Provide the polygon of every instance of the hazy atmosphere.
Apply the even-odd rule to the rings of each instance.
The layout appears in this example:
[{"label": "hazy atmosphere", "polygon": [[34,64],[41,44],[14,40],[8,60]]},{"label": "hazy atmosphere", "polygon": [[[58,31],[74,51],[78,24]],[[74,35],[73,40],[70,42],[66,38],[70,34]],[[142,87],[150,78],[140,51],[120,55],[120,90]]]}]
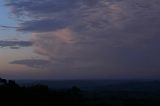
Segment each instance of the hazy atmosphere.
[{"label": "hazy atmosphere", "polygon": [[0,73],[0,77],[19,79],[129,79],[158,79],[160,76],[160,6],[160,0],[0,0]]}]

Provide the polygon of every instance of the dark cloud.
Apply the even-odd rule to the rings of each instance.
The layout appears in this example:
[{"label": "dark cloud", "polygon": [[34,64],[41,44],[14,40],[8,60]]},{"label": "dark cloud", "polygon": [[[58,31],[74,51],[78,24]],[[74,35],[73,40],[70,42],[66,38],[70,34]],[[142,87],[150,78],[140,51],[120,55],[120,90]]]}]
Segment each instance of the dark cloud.
[{"label": "dark cloud", "polygon": [[19,27],[10,26],[0,25],[0,28],[7,29],[17,29]]},{"label": "dark cloud", "polygon": [[16,60],[9,63],[12,64],[18,64],[16,65],[20,64],[18,65],[24,65],[32,68],[45,69],[51,66],[51,63],[49,61],[40,59],[25,59],[23,60]]},{"label": "dark cloud", "polygon": [[23,20],[19,25],[18,31],[24,31],[31,32],[33,36],[33,45],[36,53],[47,57],[52,64],[52,68],[58,66],[65,67],[66,70],[92,70],[92,72],[98,73],[100,69],[103,74],[113,75],[123,75],[123,73],[132,74],[133,76],[137,74],[142,75],[146,72],[148,76],[160,69],[159,65],[159,61],[160,57],[159,54],[160,50],[159,46],[160,35],[159,37],[160,31],[159,29],[160,25],[160,0],[134,0],[130,1],[126,0],[42,0],[44,1],[36,0],[8,0],[6,4],[7,6],[11,7],[12,13]]},{"label": "dark cloud", "polygon": [[1,48],[6,47],[10,47],[12,49],[17,49],[21,47],[28,47],[32,46],[32,42],[30,41],[10,41],[0,40],[0,47],[3,47]]},{"label": "dark cloud", "polygon": [[64,28],[64,26],[66,26],[68,22],[67,21],[65,22],[64,20],[64,22],[56,20],[34,20],[30,21],[27,21],[23,23],[20,24],[20,26],[24,26],[16,29],[19,31],[25,31],[40,32],[45,32],[58,29],[60,28]]},{"label": "dark cloud", "polygon": [[[22,20],[26,17],[30,19],[29,21],[26,21],[20,24],[20,28],[16,28],[21,31],[30,31],[35,32],[40,31],[38,32],[50,31],[57,30],[55,29],[66,27],[66,26],[74,24],[76,21],[82,18],[81,13],[87,9],[88,9],[93,6],[93,7],[97,4],[95,3],[100,3],[96,0],[89,1],[83,0],[76,1],[72,0],[66,0],[68,1],[62,0],[46,0],[42,1],[36,0],[33,1],[29,0],[20,0],[16,1],[8,0],[6,4],[6,6],[8,6],[12,8],[12,13],[17,16],[20,17],[22,17]],[[88,14],[83,14],[86,15]]]},{"label": "dark cloud", "polygon": [[18,0],[14,1],[12,0],[8,0],[6,4],[8,6],[15,7],[14,9],[13,7],[13,12],[18,15],[18,14],[25,15],[42,16],[44,16],[44,14],[48,14],[53,13],[50,15],[54,15],[52,14],[57,13],[62,12],[62,13],[66,11],[72,11],[70,10],[78,8],[82,5],[92,6],[93,4],[93,6],[98,3],[100,2],[97,0],[91,0],[93,1],[85,0],[81,0],[77,1],[73,0],[45,0],[41,1],[37,0],[32,1],[30,0]]}]

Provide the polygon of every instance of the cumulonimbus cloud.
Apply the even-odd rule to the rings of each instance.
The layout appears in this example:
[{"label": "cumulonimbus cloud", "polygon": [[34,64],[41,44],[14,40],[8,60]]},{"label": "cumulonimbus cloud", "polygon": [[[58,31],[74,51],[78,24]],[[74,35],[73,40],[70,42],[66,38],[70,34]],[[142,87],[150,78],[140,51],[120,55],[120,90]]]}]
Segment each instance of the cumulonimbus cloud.
[{"label": "cumulonimbus cloud", "polygon": [[[160,8],[160,0],[136,0],[132,1],[124,0],[42,0],[44,1],[36,0],[7,0],[6,6],[10,7],[13,14],[19,17],[27,17],[27,20],[24,20],[19,24],[20,28],[17,28],[18,31],[31,32],[33,36],[33,44],[36,53],[46,56],[55,64],[60,64],[63,66],[69,66],[70,68],[81,69],[89,69],[97,66],[103,68],[100,70],[112,70],[114,74],[114,70],[134,70],[148,70],[155,66],[155,70],[159,68],[157,62],[154,65],[149,62],[146,62],[146,59],[151,61],[158,61],[155,57],[159,57],[158,53],[159,51],[159,39],[160,29],[159,31],[160,23],[160,14],[159,16]],[[129,64],[127,63],[129,58],[134,61]],[[151,66],[146,69],[144,64]],[[153,60],[149,58],[151,57],[155,58]],[[156,53],[151,52],[155,51]],[[149,56],[145,58],[145,56]],[[124,64],[128,64],[127,66]]]}]

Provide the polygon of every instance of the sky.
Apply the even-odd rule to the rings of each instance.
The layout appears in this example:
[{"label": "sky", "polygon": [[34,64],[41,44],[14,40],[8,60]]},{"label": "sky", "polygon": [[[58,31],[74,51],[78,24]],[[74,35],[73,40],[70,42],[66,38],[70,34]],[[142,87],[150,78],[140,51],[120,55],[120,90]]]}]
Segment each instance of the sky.
[{"label": "sky", "polygon": [[160,0],[131,0],[133,1],[125,0],[0,0],[0,67],[0,76],[5,78],[22,79],[159,79],[160,75],[160,25]]}]

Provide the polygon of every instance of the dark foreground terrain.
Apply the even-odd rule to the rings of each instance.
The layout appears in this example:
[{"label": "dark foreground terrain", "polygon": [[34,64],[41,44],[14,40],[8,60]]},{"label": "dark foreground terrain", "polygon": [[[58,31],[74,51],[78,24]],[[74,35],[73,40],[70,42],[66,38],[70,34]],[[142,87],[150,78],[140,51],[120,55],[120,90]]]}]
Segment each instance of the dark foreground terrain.
[{"label": "dark foreground terrain", "polygon": [[78,87],[74,86],[69,89],[53,90],[55,89],[48,89],[48,86],[42,85],[35,85],[26,87],[24,86],[19,86],[15,81],[11,80],[0,79],[0,106],[160,106],[160,82],[158,81],[132,81],[123,83],[115,84],[110,84],[102,88],[98,88],[94,90],[90,91],[80,90]]}]

